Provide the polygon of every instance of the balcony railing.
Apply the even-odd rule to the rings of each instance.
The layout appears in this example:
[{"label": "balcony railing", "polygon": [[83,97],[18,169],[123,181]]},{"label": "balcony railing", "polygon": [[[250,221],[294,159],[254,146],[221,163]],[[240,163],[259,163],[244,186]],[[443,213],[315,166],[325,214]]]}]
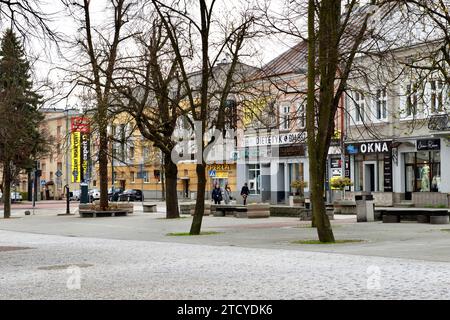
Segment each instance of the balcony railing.
[{"label": "balcony railing", "polygon": [[429,130],[436,131],[446,131],[450,130],[449,123],[449,118],[448,114],[439,114],[441,115],[436,115],[430,116],[428,122],[428,126]]}]

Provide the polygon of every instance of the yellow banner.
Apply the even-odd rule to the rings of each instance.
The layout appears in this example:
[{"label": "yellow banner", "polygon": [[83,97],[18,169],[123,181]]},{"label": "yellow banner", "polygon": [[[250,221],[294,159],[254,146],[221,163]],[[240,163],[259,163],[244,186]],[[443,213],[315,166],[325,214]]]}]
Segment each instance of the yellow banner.
[{"label": "yellow banner", "polygon": [[79,132],[72,132],[71,137],[71,142],[72,174],[71,172],[72,179],[72,183],[79,182],[80,182],[81,170],[80,161],[81,163],[81,133]]}]

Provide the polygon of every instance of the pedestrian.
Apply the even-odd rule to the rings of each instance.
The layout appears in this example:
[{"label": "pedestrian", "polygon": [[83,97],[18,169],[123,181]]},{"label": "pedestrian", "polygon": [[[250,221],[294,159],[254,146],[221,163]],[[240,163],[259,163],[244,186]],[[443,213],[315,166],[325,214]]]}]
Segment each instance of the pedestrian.
[{"label": "pedestrian", "polygon": [[241,190],[241,193],[240,193],[243,198],[243,204],[246,205],[246,201],[249,194],[249,189],[247,185],[247,183],[245,183]]},{"label": "pedestrian", "polygon": [[227,183],[224,190],[224,198],[225,204],[229,204],[232,199],[231,193],[231,189],[228,185]]},{"label": "pedestrian", "polygon": [[219,185],[216,184],[215,187],[212,192],[212,199],[214,200],[214,204],[219,204],[220,206],[220,202],[222,201],[222,190],[221,190]]}]

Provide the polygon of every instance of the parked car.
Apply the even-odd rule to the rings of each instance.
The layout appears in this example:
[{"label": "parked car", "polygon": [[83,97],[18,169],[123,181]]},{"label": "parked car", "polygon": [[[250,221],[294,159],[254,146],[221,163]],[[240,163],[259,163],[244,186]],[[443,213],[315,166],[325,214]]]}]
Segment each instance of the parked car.
[{"label": "parked car", "polygon": [[[22,194],[19,192],[11,192],[10,196],[11,202],[16,202],[24,200],[22,198]],[[3,196],[2,192],[0,192],[0,193],[0,200],[4,201]]]},{"label": "parked car", "polygon": [[11,202],[17,202],[22,201],[22,194],[19,192],[11,192]]},{"label": "parked car", "polygon": [[69,200],[74,201],[79,201],[81,196],[81,190],[74,190],[69,193]]},{"label": "parked car", "polygon": [[100,198],[100,190],[96,189],[91,189],[89,192],[89,198],[90,202],[94,202],[93,201],[101,199]]},{"label": "parked car", "polygon": [[111,187],[108,191],[108,200],[111,201],[118,201],[119,199],[119,195],[125,191],[123,189],[119,187],[120,188],[114,188],[114,193],[112,188]]},{"label": "parked car", "polygon": [[144,197],[142,191],[137,189],[128,189],[119,195],[119,201],[143,201],[144,199]]}]

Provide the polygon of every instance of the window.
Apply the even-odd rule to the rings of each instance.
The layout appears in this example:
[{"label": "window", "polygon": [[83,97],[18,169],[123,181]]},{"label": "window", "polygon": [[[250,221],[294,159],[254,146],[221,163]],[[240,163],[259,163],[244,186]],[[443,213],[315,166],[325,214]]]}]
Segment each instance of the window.
[{"label": "window", "polygon": [[417,114],[417,106],[418,102],[417,91],[417,85],[415,84],[408,84],[406,88],[406,115],[407,117],[412,116],[416,116]]},{"label": "window", "polygon": [[149,177],[149,172],[147,171],[143,171],[142,173],[143,177],[143,181],[144,183],[148,183],[150,182]]},{"label": "window", "polygon": [[57,137],[59,138],[61,134],[61,126],[57,126]]},{"label": "window", "polygon": [[362,122],[364,121],[365,107],[365,101],[364,94],[356,92],[355,95],[354,99],[355,107],[355,118],[356,122]]},{"label": "window", "polygon": [[53,172],[50,172],[50,181],[54,181],[53,180],[54,175]]},{"label": "window", "polygon": [[134,159],[135,155],[135,148],[134,146],[130,146],[129,149],[129,157],[130,159]]},{"label": "window", "polygon": [[440,192],[441,186],[441,158],[440,151],[422,151],[414,153],[405,153],[405,176],[406,192]]},{"label": "window", "polygon": [[57,151],[57,153],[59,156],[61,152],[61,148],[60,143],[57,143],[56,149]]},{"label": "window", "polygon": [[431,95],[431,99],[430,103],[431,113],[437,113],[441,112],[445,110],[444,105],[444,86],[445,88],[443,81],[438,80],[434,80],[430,82]]},{"label": "window", "polygon": [[297,124],[299,128],[305,128],[306,124],[305,103],[299,103],[297,107]]},{"label": "window", "polygon": [[282,105],[280,108],[280,130],[289,130],[290,128],[290,106],[288,105]]},{"label": "window", "polygon": [[142,152],[143,156],[145,162],[149,157],[149,148],[147,147],[143,147],[143,148]]},{"label": "window", "polygon": [[248,186],[251,194],[255,195],[260,194],[260,165],[258,164],[250,164],[249,167],[249,181]]},{"label": "window", "polygon": [[131,183],[135,183],[135,173],[136,172],[132,171],[130,173],[130,179]]},{"label": "window", "polygon": [[387,93],[385,88],[377,90],[376,97],[376,119],[381,120],[383,120],[387,119]]}]

